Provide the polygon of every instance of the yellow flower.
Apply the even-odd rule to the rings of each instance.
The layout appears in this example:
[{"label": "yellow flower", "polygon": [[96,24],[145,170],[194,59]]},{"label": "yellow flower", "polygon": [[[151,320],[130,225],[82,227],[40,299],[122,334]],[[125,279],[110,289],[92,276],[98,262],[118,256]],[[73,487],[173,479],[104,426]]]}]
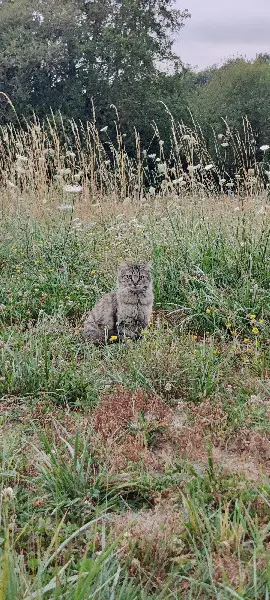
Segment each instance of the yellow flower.
[{"label": "yellow flower", "polygon": [[209,308],[207,308],[206,311],[207,314],[210,314],[211,313],[211,309]]},{"label": "yellow flower", "polygon": [[35,261],[37,265],[38,264],[40,263],[40,260],[37,260]]},{"label": "yellow flower", "polygon": [[153,322],[151,320],[149,323],[149,326],[153,326]]},{"label": "yellow flower", "polygon": [[260,324],[264,324],[264,319],[260,319],[259,322]]},{"label": "yellow flower", "polygon": [[54,270],[55,269],[49,269],[49,271],[51,274]]},{"label": "yellow flower", "polygon": [[13,252],[16,252],[14,253],[18,252],[18,249],[17,248],[13,248]]},{"label": "yellow flower", "polygon": [[141,233],[144,231],[140,228],[138,228],[138,232]]},{"label": "yellow flower", "polygon": [[251,320],[252,318],[252,320],[256,318],[256,315],[255,314],[250,314],[249,316]]},{"label": "yellow flower", "polygon": [[230,323],[226,323],[226,325],[224,325],[228,328],[231,328],[232,326],[232,324]]},{"label": "yellow flower", "polygon": [[247,343],[249,343],[250,339],[249,341],[249,338],[244,338],[244,342]]},{"label": "yellow flower", "polygon": [[214,355],[218,355],[220,353],[218,349],[214,349],[213,352]]},{"label": "yellow flower", "polygon": [[117,335],[112,335],[109,339],[110,342],[117,341],[118,337]]},{"label": "yellow flower", "polygon": [[197,335],[193,335],[192,337],[193,341],[195,341],[199,338],[198,337]]},{"label": "yellow flower", "polygon": [[17,273],[20,273],[22,271],[18,268],[16,269]]},{"label": "yellow flower", "polygon": [[252,333],[256,335],[259,334],[259,329],[257,327],[253,327],[252,329]]},{"label": "yellow flower", "polygon": [[142,335],[146,335],[150,332],[147,330],[142,330],[141,333]]},{"label": "yellow flower", "polygon": [[104,250],[105,248],[105,252],[106,251],[110,250],[110,247],[109,246],[105,246]]},{"label": "yellow flower", "polygon": [[96,274],[97,271],[93,269],[93,270],[90,271],[90,275],[92,275],[92,276]]},{"label": "yellow flower", "polygon": [[233,330],[231,330],[231,334],[234,335],[238,334],[237,333],[237,330],[235,329]]}]

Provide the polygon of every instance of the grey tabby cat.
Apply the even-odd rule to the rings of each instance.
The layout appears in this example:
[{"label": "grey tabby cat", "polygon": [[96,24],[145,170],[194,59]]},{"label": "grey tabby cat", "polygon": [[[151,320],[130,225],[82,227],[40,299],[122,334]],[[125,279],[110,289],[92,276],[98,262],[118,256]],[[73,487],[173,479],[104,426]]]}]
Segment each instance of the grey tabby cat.
[{"label": "grey tabby cat", "polygon": [[122,262],[119,267],[117,277],[117,286],[116,290],[108,293],[99,300],[93,308],[85,322],[84,329],[84,336],[89,340],[95,343],[103,343],[109,340],[113,336],[117,336],[117,339],[123,340],[126,338],[138,338],[141,332],[150,322],[154,298],[150,268],[148,264],[128,264]]}]

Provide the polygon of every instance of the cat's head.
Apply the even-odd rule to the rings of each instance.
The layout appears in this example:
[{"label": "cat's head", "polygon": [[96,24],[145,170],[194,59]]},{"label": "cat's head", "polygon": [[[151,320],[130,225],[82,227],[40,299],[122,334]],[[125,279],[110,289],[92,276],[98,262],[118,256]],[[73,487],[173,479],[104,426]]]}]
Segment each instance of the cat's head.
[{"label": "cat's head", "polygon": [[151,275],[150,266],[148,263],[138,264],[129,264],[122,261],[119,266],[118,272],[117,279],[118,288],[127,288],[133,291],[145,291],[149,286],[151,282]]}]

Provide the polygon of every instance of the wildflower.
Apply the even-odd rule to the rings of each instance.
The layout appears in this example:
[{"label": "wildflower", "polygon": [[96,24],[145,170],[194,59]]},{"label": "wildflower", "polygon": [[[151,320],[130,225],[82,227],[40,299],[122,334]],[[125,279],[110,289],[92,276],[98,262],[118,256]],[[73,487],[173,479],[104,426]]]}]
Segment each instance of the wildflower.
[{"label": "wildflower", "polygon": [[36,260],[35,263],[38,264],[40,263],[40,260]]},{"label": "wildflower", "polygon": [[100,129],[100,132],[107,132],[108,128],[108,126],[104,126],[104,127]]},{"label": "wildflower", "polygon": [[65,212],[73,209],[73,206],[68,204],[62,204],[57,207],[59,211]]},{"label": "wildflower", "polygon": [[218,349],[214,349],[213,352],[214,355],[218,355],[220,353]]},{"label": "wildflower", "polygon": [[262,145],[260,148],[261,151],[266,152],[268,149],[269,151],[270,146],[266,144],[267,145]]},{"label": "wildflower", "polygon": [[164,163],[159,163],[158,166],[158,173],[161,174],[165,173],[166,171],[166,164]]},{"label": "wildflower", "polygon": [[8,187],[10,187],[12,189],[16,188],[16,185],[12,182],[8,180],[7,183]]},{"label": "wildflower", "polygon": [[13,489],[10,487],[6,487],[8,488],[3,488],[3,489],[1,493],[1,498],[5,501],[12,501],[15,497],[15,495]]},{"label": "wildflower", "polygon": [[193,335],[192,337],[193,341],[197,341],[198,337],[197,335]]},{"label": "wildflower", "polygon": [[209,164],[204,167],[206,171],[209,171],[214,168],[214,165],[211,163]]},{"label": "wildflower", "polygon": [[264,319],[260,319],[259,322],[260,324],[264,324]]},{"label": "wildflower", "polygon": [[236,212],[240,211],[240,207],[238,206],[237,205],[234,209],[235,213]]},{"label": "wildflower", "polygon": [[76,158],[74,157],[76,156],[74,152],[70,151],[67,151],[66,153],[66,157],[72,158]]},{"label": "wildflower", "polygon": [[150,154],[149,153],[148,158],[153,159],[157,158],[156,157],[156,154],[154,153],[155,154]]},{"label": "wildflower", "polygon": [[230,323],[226,323],[226,325],[225,325],[228,329],[232,327],[232,324]]},{"label": "wildflower", "polygon": [[226,185],[226,187],[230,189],[231,188],[234,186],[233,182],[228,182]]},{"label": "wildflower", "polygon": [[159,144],[161,148],[164,144],[164,140],[159,140]]},{"label": "wildflower", "polygon": [[210,314],[211,313],[211,309],[209,308],[207,308],[206,311],[207,314]]},{"label": "wildflower", "polygon": [[249,343],[250,339],[248,338],[244,338],[244,342],[247,343]]},{"label": "wildflower", "polygon": [[142,228],[138,228],[138,232],[141,233],[143,232],[143,229]]},{"label": "wildflower", "polygon": [[110,160],[105,160],[104,163],[106,166],[110,166]]},{"label": "wildflower", "polygon": [[156,192],[154,187],[152,186],[150,186],[149,189],[149,195],[151,196],[155,196],[155,194]]},{"label": "wildflower", "polygon": [[82,186],[76,185],[67,185],[63,187],[63,191],[67,192],[68,193],[80,193],[82,190]]},{"label": "wildflower", "polygon": [[224,185],[222,184],[226,183],[226,179],[223,178],[219,180],[220,185]]},{"label": "wildflower", "polygon": [[165,385],[165,390],[166,392],[170,392],[172,388],[172,384],[169,382],[168,381]]},{"label": "wildflower", "polygon": [[219,133],[217,136],[217,137],[219,141],[223,140],[224,136],[222,133]]},{"label": "wildflower", "polygon": [[250,319],[253,319],[251,320],[256,319],[256,314],[249,314]]},{"label": "wildflower", "polygon": [[113,335],[109,338],[109,342],[117,341],[118,337],[117,335]]},{"label": "wildflower", "polygon": [[18,252],[18,249],[17,248],[13,248],[13,252],[16,252],[14,253]]},{"label": "wildflower", "polygon": [[252,329],[252,333],[256,335],[259,334],[259,329],[257,327],[253,327]]},{"label": "wildflower", "polygon": [[141,333],[141,335],[146,335],[150,332],[147,330],[142,330]]},{"label": "wildflower", "polygon": [[220,145],[225,148],[228,147],[229,147],[229,143],[227,142],[225,142]]},{"label": "wildflower", "polygon": [[236,180],[240,180],[241,179],[241,175],[237,174],[236,173],[235,178]]},{"label": "wildflower", "polygon": [[94,276],[94,275],[98,272],[94,269],[90,271],[90,275]]},{"label": "wildflower", "polygon": [[52,273],[54,270],[55,269],[49,269],[49,273]]}]

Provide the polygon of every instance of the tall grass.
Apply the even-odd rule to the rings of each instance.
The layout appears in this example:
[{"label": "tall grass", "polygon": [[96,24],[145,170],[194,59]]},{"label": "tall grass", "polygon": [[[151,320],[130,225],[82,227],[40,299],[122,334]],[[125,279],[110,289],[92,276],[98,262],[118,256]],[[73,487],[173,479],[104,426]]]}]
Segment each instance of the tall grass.
[{"label": "tall grass", "polygon": [[[73,119],[64,121],[60,113],[49,116],[43,123],[34,115],[31,121],[23,120],[19,123],[2,126],[0,130],[1,151],[0,166],[2,184],[13,197],[25,191],[34,193],[39,203],[44,203],[54,189],[62,193],[66,185],[82,185],[84,198],[90,200],[106,197],[137,200],[147,196],[172,194],[180,197],[187,194],[203,196],[222,193],[251,195],[264,193],[267,186],[269,166],[268,153],[264,153],[262,162],[258,162],[258,152],[254,145],[254,136],[250,123],[244,118],[242,132],[232,131],[226,121],[221,126],[222,133],[213,131],[213,140],[206,140],[199,124],[191,118],[191,126],[177,122],[164,105],[164,116],[168,121],[170,132],[170,144],[166,143],[166,148],[155,123],[153,123],[153,136],[149,147],[143,148],[138,131],[134,133],[132,153],[127,150],[125,132],[121,130],[116,109],[112,107],[115,112],[115,130],[109,134],[106,127],[99,131],[95,120],[77,124]],[[212,156],[208,151],[212,146]]]}]

